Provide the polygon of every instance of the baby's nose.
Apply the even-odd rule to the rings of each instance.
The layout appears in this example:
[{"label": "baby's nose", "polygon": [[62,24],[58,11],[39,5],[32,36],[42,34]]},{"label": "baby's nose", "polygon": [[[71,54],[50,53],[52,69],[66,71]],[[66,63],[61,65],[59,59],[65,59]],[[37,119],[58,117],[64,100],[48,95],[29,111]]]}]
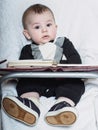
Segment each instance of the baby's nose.
[{"label": "baby's nose", "polygon": [[47,30],[46,26],[45,28],[44,26],[42,29],[42,32],[46,32]]}]

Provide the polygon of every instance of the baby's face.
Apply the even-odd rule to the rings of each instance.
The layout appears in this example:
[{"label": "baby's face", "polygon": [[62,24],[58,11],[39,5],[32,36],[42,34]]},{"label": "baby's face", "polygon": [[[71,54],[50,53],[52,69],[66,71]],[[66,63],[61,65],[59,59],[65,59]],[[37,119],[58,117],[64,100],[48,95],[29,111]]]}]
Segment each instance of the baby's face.
[{"label": "baby's face", "polygon": [[43,44],[55,39],[57,31],[57,26],[53,17],[51,13],[52,12],[47,11],[45,12],[44,12],[41,14],[31,14],[28,18],[27,24],[27,28],[28,29],[24,30],[24,35],[28,38],[26,39],[30,39],[32,40],[38,44]]}]

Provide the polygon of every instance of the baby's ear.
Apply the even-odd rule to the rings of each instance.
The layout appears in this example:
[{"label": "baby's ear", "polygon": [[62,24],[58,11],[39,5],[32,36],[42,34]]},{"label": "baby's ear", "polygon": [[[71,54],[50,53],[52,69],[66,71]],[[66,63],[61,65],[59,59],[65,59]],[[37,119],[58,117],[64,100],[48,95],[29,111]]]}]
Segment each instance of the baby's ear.
[{"label": "baby's ear", "polygon": [[29,36],[28,30],[24,29],[23,32],[24,36],[29,40],[31,39],[30,34]]},{"label": "baby's ear", "polygon": [[58,26],[56,25],[55,24],[56,30],[57,31]]}]

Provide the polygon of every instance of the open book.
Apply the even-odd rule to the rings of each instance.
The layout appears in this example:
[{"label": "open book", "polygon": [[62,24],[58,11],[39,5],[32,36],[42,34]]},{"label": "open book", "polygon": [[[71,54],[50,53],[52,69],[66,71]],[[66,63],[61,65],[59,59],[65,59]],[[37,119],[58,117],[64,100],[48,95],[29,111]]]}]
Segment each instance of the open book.
[{"label": "open book", "polygon": [[33,59],[35,60],[19,60],[13,61],[9,61],[7,65],[8,68],[11,67],[19,68],[18,67],[20,68],[29,67],[44,67],[53,66],[57,66],[57,63],[55,61],[49,60],[39,60]]},{"label": "open book", "polygon": [[98,65],[94,64],[59,64],[54,61],[48,60],[19,60],[15,61],[9,61],[7,65],[7,69],[17,71],[24,70],[24,71],[28,70],[37,71],[60,71],[58,72],[63,71],[87,71],[85,72],[90,71],[97,71],[98,73]]}]

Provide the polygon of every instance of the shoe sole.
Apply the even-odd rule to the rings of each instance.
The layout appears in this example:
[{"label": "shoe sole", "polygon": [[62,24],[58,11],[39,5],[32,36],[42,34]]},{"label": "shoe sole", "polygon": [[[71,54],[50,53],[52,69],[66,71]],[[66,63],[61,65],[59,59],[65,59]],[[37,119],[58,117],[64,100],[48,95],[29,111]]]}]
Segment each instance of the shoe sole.
[{"label": "shoe sole", "polygon": [[20,121],[28,125],[32,125],[35,124],[36,120],[36,117],[34,115],[23,109],[13,101],[11,99],[5,98],[4,98],[2,102],[3,104],[3,108],[7,114],[15,119]]},{"label": "shoe sole", "polygon": [[62,112],[56,115],[50,116],[46,116],[46,120],[48,124],[52,125],[61,126],[69,126],[75,123],[77,118],[77,117],[75,113],[70,111],[64,111],[66,112]]}]

